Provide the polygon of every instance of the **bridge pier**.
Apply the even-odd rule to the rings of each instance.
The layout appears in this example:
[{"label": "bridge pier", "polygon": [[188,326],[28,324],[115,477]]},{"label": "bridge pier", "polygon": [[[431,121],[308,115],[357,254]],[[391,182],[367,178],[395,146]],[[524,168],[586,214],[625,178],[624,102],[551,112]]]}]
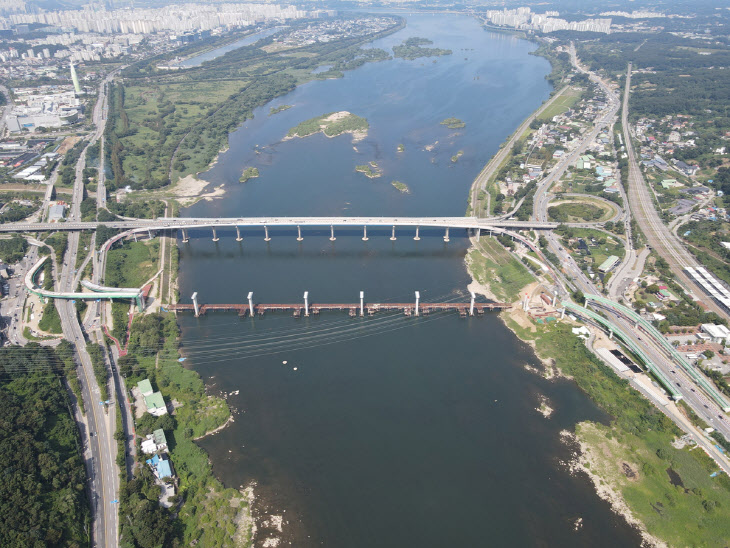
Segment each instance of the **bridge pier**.
[{"label": "bridge pier", "polygon": [[335,241],[336,239],[334,235],[334,230],[333,225],[330,226],[331,230],[331,235],[329,239],[331,241]]},{"label": "bridge pier", "polygon": [[363,226],[363,234],[362,241],[368,241],[369,238],[367,236],[367,225]]},{"label": "bridge pier", "polygon": [[[186,228],[182,228],[182,242],[184,243],[188,243],[189,241],[189,237],[188,232]],[[135,240],[136,242],[136,237]]]},{"label": "bridge pier", "polygon": [[265,232],[265,236],[264,240],[267,242],[271,241],[271,238],[269,237],[268,228],[265,224],[264,226]]},{"label": "bridge pier", "polygon": [[480,240],[481,230],[482,229],[478,228],[474,230],[476,230],[476,234],[477,242],[481,241]]},{"label": "bridge pier", "polygon": [[304,301],[304,310],[305,316],[309,316],[309,312],[308,295],[308,291],[305,291],[303,295]]},{"label": "bridge pier", "polygon": [[561,321],[563,319],[565,314],[565,310],[566,310],[564,306],[561,311],[561,315],[560,317]]},{"label": "bridge pier", "polygon": [[475,295],[474,291],[470,292],[471,297],[469,314],[472,316],[474,315]]},{"label": "bridge pier", "polygon": [[390,238],[391,241],[396,241],[395,230],[395,225],[393,225],[392,230],[392,234]]},{"label": "bridge pier", "polygon": [[416,233],[414,239],[415,241],[419,241],[420,240],[419,233],[419,226],[417,226],[416,229]]},{"label": "bridge pier", "polygon": [[147,229],[148,233],[148,237],[151,241],[152,237],[152,234],[150,229],[149,228]]},{"label": "bridge pier", "polygon": [[419,309],[420,293],[419,291],[415,291],[415,308],[414,312],[415,316],[419,316]]},{"label": "bridge pier", "polygon": [[199,307],[197,299],[197,292],[194,292],[191,298],[193,301],[195,317],[199,317]]},{"label": "bridge pier", "polygon": [[448,242],[450,241],[449,236],[449,227],[446,227],[445,232],[444,238],[444,242]]},{"label": "bridge pier", "polygon": [[213,238],[212,241],[214,242],[218,242],[219,240],[219,238],[217,236],[216,230],[214,226],[212,229],[213,234]]},{"label": "bridge pier", "polygon": [[[137,242],[138,241],[136,232],[132,234],[133,237],[135,242]],[[184,239],[183,241],[185,241]]]},{"label": "bridge pier", "polygon": [[360,291],[360,316],[363,317],[364,315],[364,291]]},{"label": "bridge pier", "polygon": [[301,233],[301,229],[299,225],[297,225],[298,234],[297,241],[301,242],[303,239]]},{"label": "bridge pier", "polygon": [[247,297],[249,306],[249,314],[253,319],[255,311],[253,303],[253,292],[249,292]]},{"label": "bridge pier", "polygon": [[237,235],[236,240],[237,241],[239,242],[243,240],[240,233],[240,228],[237,224],[236,226],[236,231]]}]

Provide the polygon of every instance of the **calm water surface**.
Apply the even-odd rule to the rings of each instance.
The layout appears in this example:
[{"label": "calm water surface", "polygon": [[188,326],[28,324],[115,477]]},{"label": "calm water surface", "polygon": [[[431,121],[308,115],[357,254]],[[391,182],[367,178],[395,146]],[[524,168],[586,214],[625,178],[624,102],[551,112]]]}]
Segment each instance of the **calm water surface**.
[{"label": "calm water surface", "polygon": [[[185,351],[214,392],[238,392],[227,399],[236,410],[235,423],[202,443],[223,483],[235,487],[256,482],[258,516],[284,515],[284,539],[296,546],[638,546],[638,536],[599,499],[584,479],[571,477],[560,462],[569,456],[558,434],[583,419],[606,419],[571,382],[550,382],[526,370],[525,364],[538,365],[534,354],[493,315],[465,320],[452,313],[411,319],[397,314],[351,319],[343,312],[296,320],[283,313],[254,319],[214,313],[202,318],[181,317]],[[372,44],[387,49],[411,36],[424,36],[454,53],[446,57],[368,64],[341,79],[310,83],[264,107],[230,137],[230,148],[204,178],[226,189],[225,199],[200,203],[186,211],[189,216],[298,215],[463,215],[470,183],[506,136],[549,95],[547,61],[528,54],[535,46],[512,37],[484,32],[473,19],[452,15],[414,15],[405,29]],[[423,301],[464,300],[468,279],[463,260],[469,241],[458,233],[445,245],[441,232],[422,231],[419,243],[404,229],[392,243],[389,232],[368,231],[369,242],[361,242],[359,230],[339,231],[330,243],[328,231],[307,231],[299,244],[291,231],[278,230],[268,244],[257,230],[244,232],[244,242],[235,242],[233,232],[219,232],[221,240],[214,244],[205,230],[181,247],[181,290],[184,303],[195,290],[202,302],[244,302],[250,290],[257,302],[298,302],[308,290],[311,302],[356,302],[362,289],[370,302],[405,302],[419,289]],[[369,119],[370,131],[365,141],[353,144],[349,136],[281,140],[290,127],[313,116],[344,109]],[[385,174],[373,181],[354,171],[356,165],[376,160]],[[262,176],[243,185],[237,182],[243,168],[257,166]],[[467,123],[464,130],[450,131],[438,122],[453,115]],[[556,410],[548,420],[536,411],[543,395]],[[412,193],[400,194],[390,184],[394,179],[406,182]],[[269,118],[269,107],[285,104],[294,107]],[[456,164],[450,159],[459,149],[465,153]],[[263,528],[258,545],[273,533]]]}]

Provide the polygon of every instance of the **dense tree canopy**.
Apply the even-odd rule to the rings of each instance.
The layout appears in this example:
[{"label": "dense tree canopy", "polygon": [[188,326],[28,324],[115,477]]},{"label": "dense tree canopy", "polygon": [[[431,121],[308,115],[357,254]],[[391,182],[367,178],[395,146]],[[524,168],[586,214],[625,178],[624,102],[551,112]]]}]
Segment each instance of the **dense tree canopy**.
[{"label": "dense tree canopy", "polygon": [[30,344],[25,347],[11,347],[0,350],[0,488],[0,547],[86,546],[89,512],[85,489],[86,474],[80,454],[78,430],[70,414],[67,393],[61,379],[63,365],[52,349]]}]

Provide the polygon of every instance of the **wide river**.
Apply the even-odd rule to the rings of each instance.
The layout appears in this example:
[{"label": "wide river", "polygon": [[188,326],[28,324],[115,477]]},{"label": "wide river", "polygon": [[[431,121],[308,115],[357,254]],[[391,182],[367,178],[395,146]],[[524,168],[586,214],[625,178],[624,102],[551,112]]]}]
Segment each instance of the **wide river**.
[{"label": "wide river", "polygon": [[[468,546],[638,546],[638,535],[597,497],[585,477],[572,477],[563,464],[571,455],[558,434],[582,420],[607,419],[570,381],[548,381],[524,368],[539,363],[531,349],[519,341],[494,314],[463,320],[453,313],[415,319],[394,313],[354,319],[337,312],[304,319],[276,313],[253,319],[215,312],[199,319],[181,315],[183,343],[191,365],[204,377],[212,392],[227,394],[236,422],[203,442],[217,474],[228,487],[255,485],[258,518],[283,515],[283,533],[260,528],[258,546],[275,533],[288,545],[345,547]],[[406,28],[373,44],[386,50],[412,36],[427,37],[453,55],[412,61],[392,60],[366,65],[340,79],[309,83],[264,107],[230,137],[230,148],[203,178],[226,189],[225,198],[200,203],[185,212],[189,216],[322,215],[463,215],[470,182],[507,137],[549,94],[547,61],[529,54],[535,45],[506,35],[488,33],[466,15],[408,15]],[[197,290],[201,302],[244,302],[250,290],[257,302],[299,302],[308,290],[311,302],[356,302],[362,289],[370,302],[408,302],[419,289],[423,301],[463,300],[468,278],[463,259],[469,242],[464,234],[454,234],[447,245],[439,232],[422,231],[420,241],[402,229],[393,243],[387,233],[370,230],[364,243],[360,231],[338,231],[332,243],[328,231],[306,231],[300,244],[291,231],[272,231],[272,242],[263,242],[263,233],[248,230],[240,244],[229,231],[215,244],[206,230],[181,246],[180,279],[183,303]],[[371,123],[367,139],[354,145],[349,135],[281,141],[290,127],[314,116],[343,109],[364,117]],[[384,172],[382,178],[368,179],[353,167],[375,160]],[[239,185],[238,178],[246,166],[258,167],[261,177]],[[450,130],[439,123],[452,115],[467,123],[464,130]],[[556,411],[547,419],[536,411],[544,395]],[[396,179],[408,185],[410,194],[401,194],[390,183]],[[269,117],[269,107],[286,104],[293,108]],[[456,164],[450,157],[464,151]]]}]

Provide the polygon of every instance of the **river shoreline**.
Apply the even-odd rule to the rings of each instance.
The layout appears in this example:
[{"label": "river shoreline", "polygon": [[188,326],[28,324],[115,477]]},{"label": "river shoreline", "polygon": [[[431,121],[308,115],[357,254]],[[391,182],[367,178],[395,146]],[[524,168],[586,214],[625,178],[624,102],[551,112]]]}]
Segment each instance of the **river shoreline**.
[{"label": "river shoreline", "polygon": [[[261,499],[254,496],[253,487],[249,485],[248,490],[253,515],[252,522],[254,535],[257,528],[257,523],[264,528],[275,529],[281,534],[281,521],[268,519],[269,513],[264,514],[259,507],[264,503]],[[510,326],[511,320],[523,327],[527,327],[530,320],[522,315],[518,309],[499,315],[505,326],[516,334],[518,338],[533,348],[538,356],[536,341],[527,338],[522,338],[518,332]],[[210,199],[217,196],[202,194],[203,189],[210,183],[189,176],[191,180],[185,181],[182,192],[189,195],[181,197],[194,199],[193,203],[202,198]],[[473,281],[468,288],[491,299],[498,300],[488,286],[477,283],[468,263],[467,270],[472,277]],[[545,368],[544,376],[548,379],[562,375],[555,365],[554,361],[549,358],[540,358]],[[196,439],[199,440],[224,428],[233,421],[232,414],[224,424]],[[548,412],[548,407],[545,402],[545,408],[541,411],[537,408],[538,412]],[[221,186],[215,189],[217,193],[220,189],[221,196],[224,191]],[[197,195],[193,197],[194,189],[199,189]],[[253,537],[252,542],[263,540]],[[211,167],[218,161],[217,156]],[[353,143],[357,142],[353,136]],[[186,206],[193,205],[186,202]],[[268,521],[268,524],[264,524],[264,520]],[[294,139],[290,137],[283,140]],[[210,385],[205,387],[210,390]],[[466,252],[467,256],[471,249]],[[329,138],[335,137],[325,135]]]}]

